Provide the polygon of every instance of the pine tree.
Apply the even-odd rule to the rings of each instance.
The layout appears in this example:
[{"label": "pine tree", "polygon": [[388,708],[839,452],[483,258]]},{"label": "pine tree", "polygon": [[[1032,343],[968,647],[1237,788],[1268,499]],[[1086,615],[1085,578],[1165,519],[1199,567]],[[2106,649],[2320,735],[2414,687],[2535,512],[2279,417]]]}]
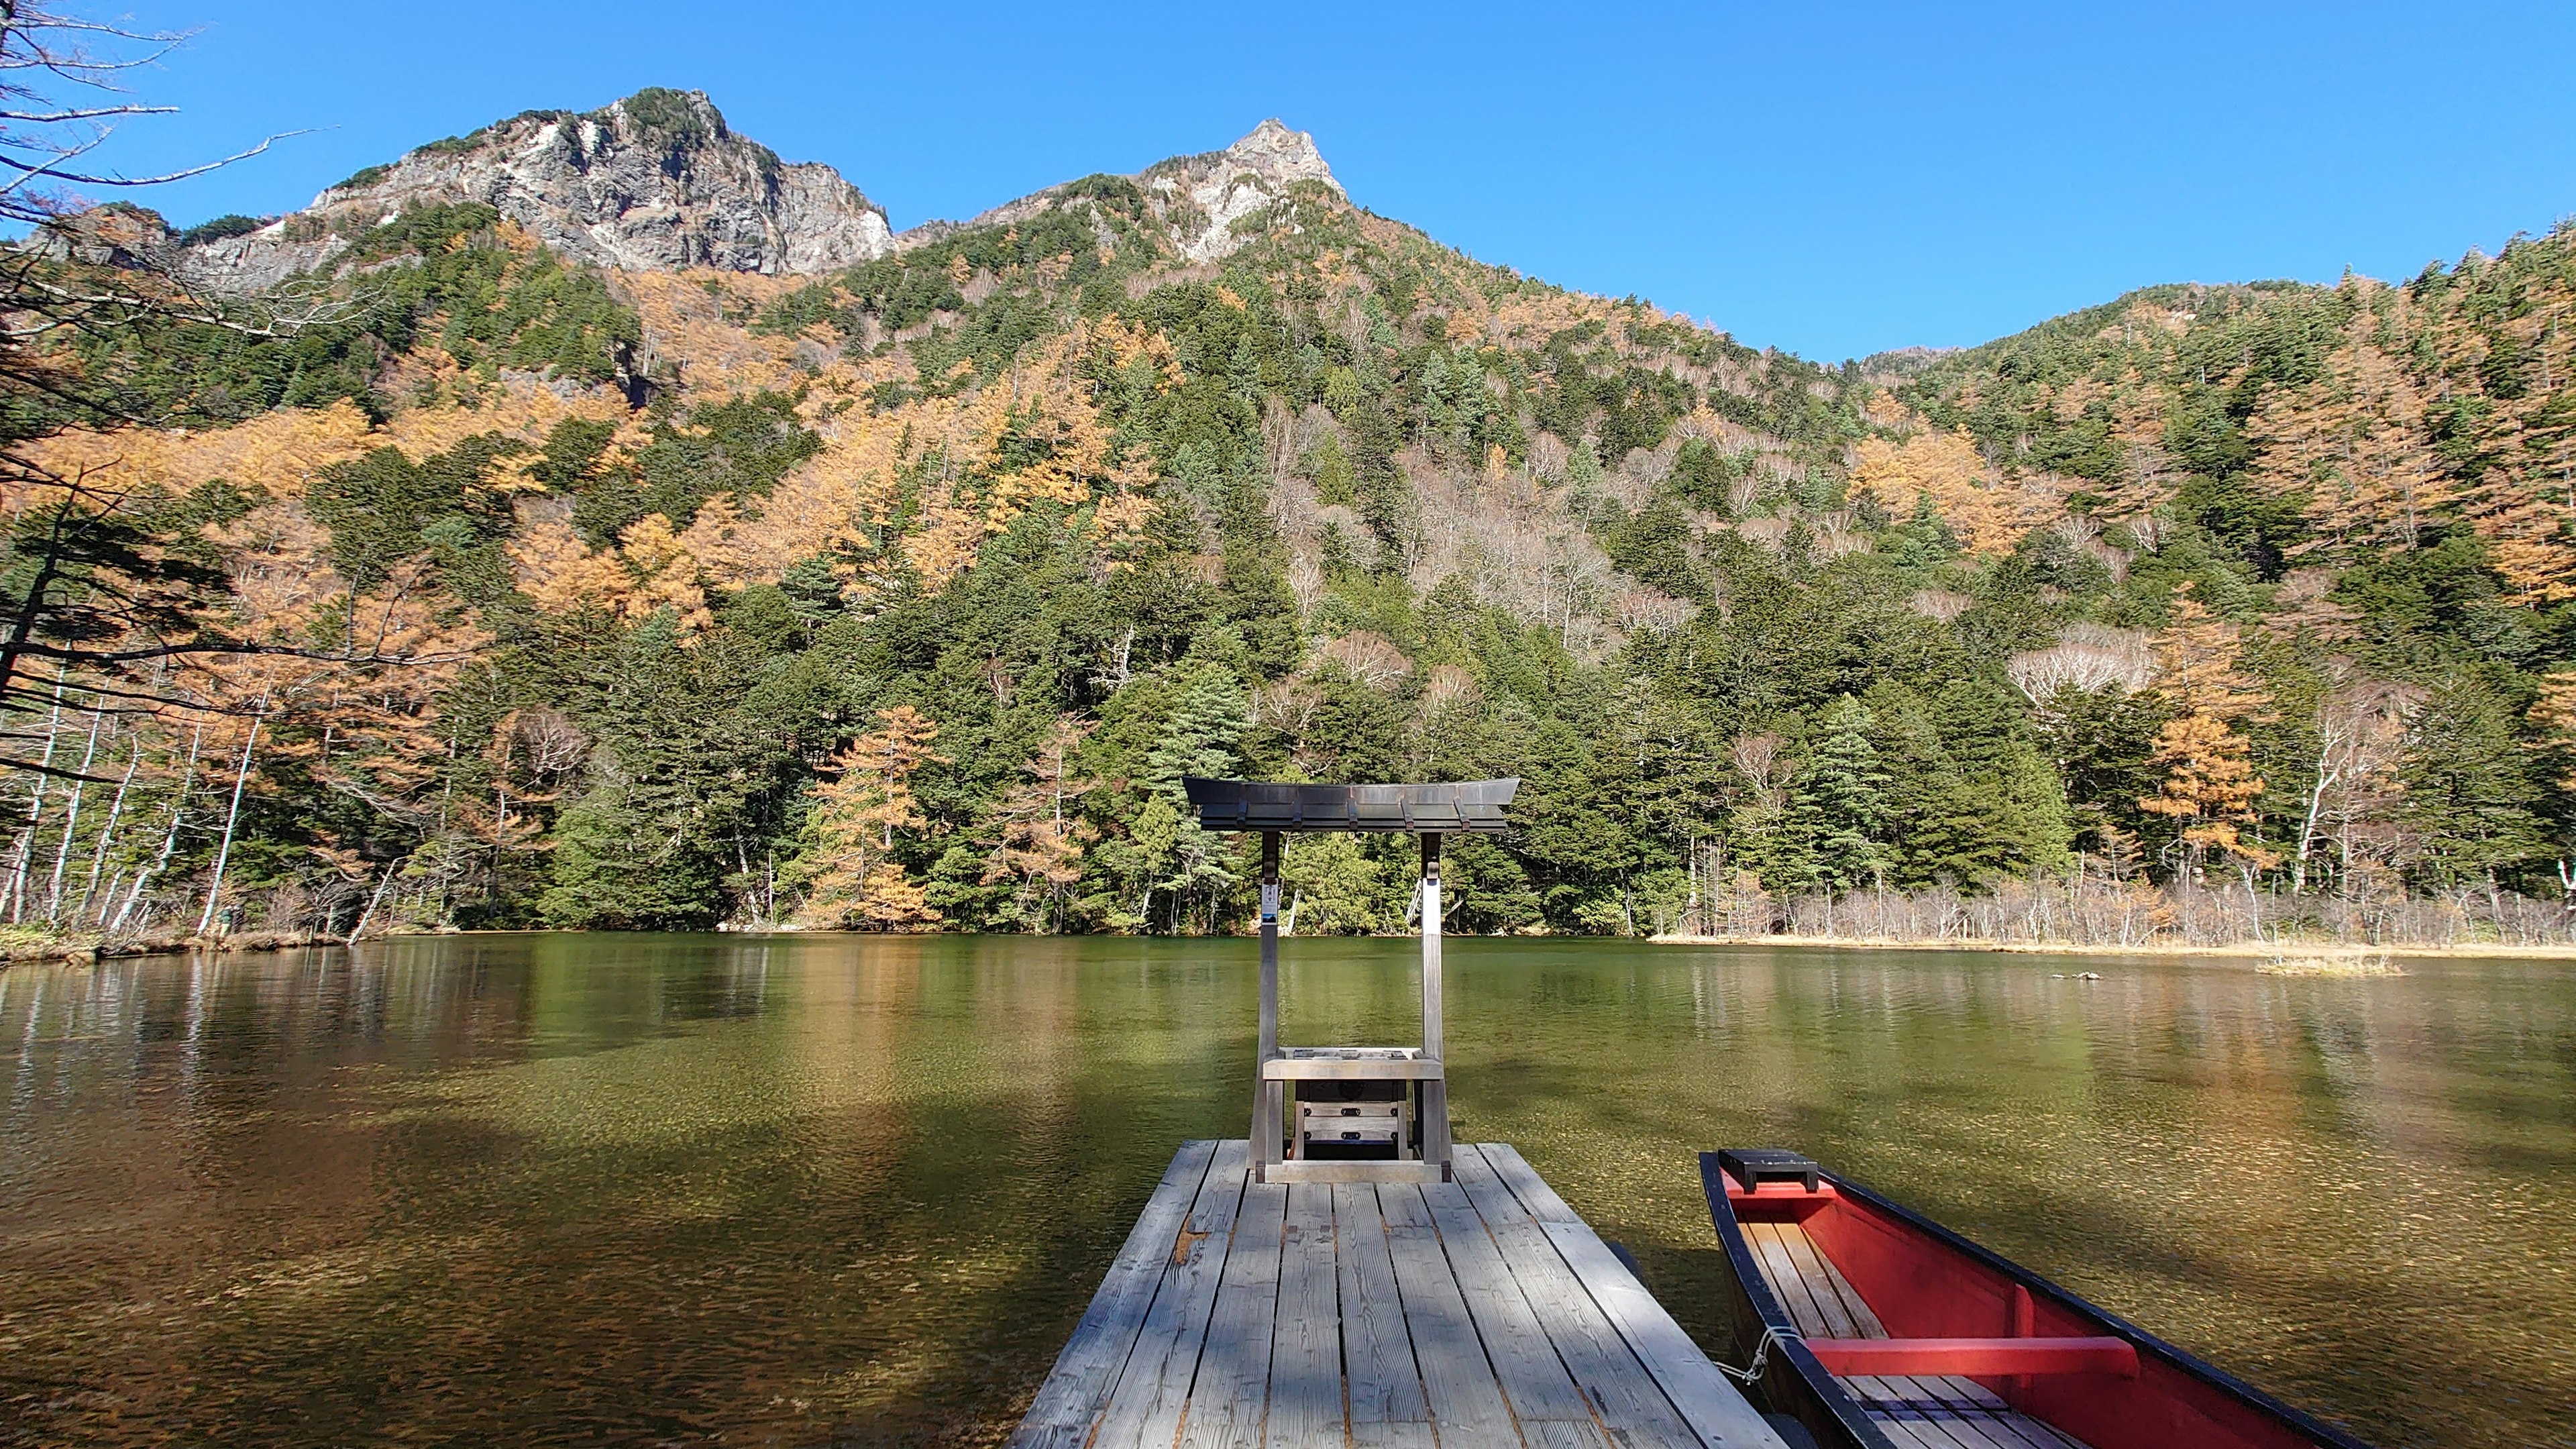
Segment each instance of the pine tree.
[{"label": "pine tree", "polygon": [[1845,889],[1878,881],[1886,865],[1880,837],[1885,825],[1888,777],[1868,736],[1874,722],[1868,709],[1847,694],[1826,707],[1817,723],[1821,734],[1797,783],[1792,828],[1802,837],[1819,879],[1829,887]]},{"label": "pine tree", "polygon": [[2413,713],[2402,760],[2399,822],[2413,836],[2414,875],[2437,890],[2480,880],[2492,886],[2503,871],[2547,851],[2546,826],[2526,802],[2532,799],[2531,761],[2513,726],[2511,712],[2493,689],[2472,675],[2462,673],[2435,689]]},{"label": "pine tree", "polygon": [[1181,783],[1185,777],[1226,778],[1236,769],[1235,745],[1244,730],[1245,703],[1232,673],[1214,666],[1202,668],[1182,695],[1146,760],[1144,783],[1172,814],[1170,846],[1151,864],[1159,873],[1148,892],[1165,892],[1174,903],[1174,925],[1186,924],[1198,906],[1213,907],[1216,897],[1236,880],[1221,839],[1203,830],[1189,810]]}]

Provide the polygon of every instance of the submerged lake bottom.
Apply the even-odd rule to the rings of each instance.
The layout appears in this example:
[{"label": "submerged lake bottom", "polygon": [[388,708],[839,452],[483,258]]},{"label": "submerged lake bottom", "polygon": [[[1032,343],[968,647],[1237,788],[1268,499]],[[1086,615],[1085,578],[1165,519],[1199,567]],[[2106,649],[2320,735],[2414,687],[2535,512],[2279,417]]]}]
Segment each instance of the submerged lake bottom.
[{"label": "submerged lake bottom", "polygon": [[[970,1444],[1006,1437],[1180,1141],[1244,1134],[1250,1099],[1258,959],[1249,940],[532,935],[425,938],[334,949],[0,971],[0,1444]],[[2409,961],[2401,978],[2266,977],[2242,961],[1449,939],[1449,1068],[1459,1139],[1510,1141],[1605,1237],[1624,1243],[1667,1308],[1722,1357],[1725,1271],[1700,1195],[1696,1151],[1743,1144],[1799,1148],[2186,1348],[2383,1446],[2576,1444],[2576,965],[2505,960]],[[1282,1036],[1292,1042],[1409,1041],[1416,1033],[1413,941],[1287,941]]]}]

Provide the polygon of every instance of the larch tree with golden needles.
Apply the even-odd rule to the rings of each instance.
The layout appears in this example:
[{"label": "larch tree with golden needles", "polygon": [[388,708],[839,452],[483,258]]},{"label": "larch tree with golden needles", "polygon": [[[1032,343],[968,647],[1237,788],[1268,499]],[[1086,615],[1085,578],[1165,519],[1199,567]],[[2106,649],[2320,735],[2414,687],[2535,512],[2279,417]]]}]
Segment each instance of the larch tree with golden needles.
[{"label": "larch tree with golden needles", "polygon": [[934,926],[942,919],[893,856],[897,833],[926,827],[910,782],[923,766],[946,761],[931,749],[938,732],[935,723],[910,705],[880,711],[877,728],[853,741],[833,762],[835,778],[816,789],[816,809],[808,829],[809,845],[800,866],[807,883],[804,919],[817,926],[888,931],[918,930]]},{"label": "larch tree with golden needles", "polygon": [[2417,547],[2425,528],[2453,499],[2452,488],[2424,425],[2425,399],[2401,365],[2369,341],[2375,318],[2365,310],[2350,324],[2351,341],[2328,360],[2326,377],[2311,389],[2276,391],[2250,426],[2266,447],[2255,475],[2264,485],[2283,491],[2303,490],[2309,495],[2309,514],[2320,532],[2349,546],[2382,545]]},{"label": "larch tree with golden needles", "polygon": [[993,808],[1002,839],[985,864],[981,883],[1015,885],[1015,914],[1031,930],[1062,929],[1066,895],[1081,878],[1083,849],[1098,832],[1075,811],[1080,801],[1098,782],[1082,777],[1073,758],[1086,733],[1078,717],[1066,716],[1058,720],[1046,741],[1023,769],[1023,778],[1007,788]]},{"label": "larch tree with golden needles", "polygon": [[1876,437],[1864,440],[1855,451],[1851,475],[1852,492],[1875,494],[1893,515],[1911,515],[1920,499],[1929,501],[1971,554],[2003,553],[2042,517],[2037,501],[2013,482],[1991,479],[1974,442],[1964,433],[1924,430],[1898,445]]},{"label": "larch tree with golden needles", "polygon": [[2140,810],[2174,819],[2180,829],[2180,841],[2193,863],[2212,853],[2238,861],[2247,870],[2267,869],[2279,862],[2280,855],[2242,837],[2238,828],[2257,819],[2253,804],[2266,788],[2263,780],[2252,771],[2246,739],[2207,713],[2194,712],[2169,721],[2159,734],[2151,757],[2167,774],[2157,793],[2139,801]]},{"label": "larch tree with golden needles", "polygon": [[2247,874],[2278,864],[2280,855],[2243,836],[2239,827],[2257,822],[2254,806],[2266,784],[2251,766],[2249,741],[2230,724],[2265,709],[2270,698],[2242,668],[2240,630],[2212,613],[2186,590],[2175,599],[2172,624],[2157,637],[2158,688],[2182,706],[2184,712],[2163,724],[2149,759],[2165,773],[2157,792],[2138,801],[2141,811],[2174,819],[2190,869],[2212,854],[2234,860]]}]

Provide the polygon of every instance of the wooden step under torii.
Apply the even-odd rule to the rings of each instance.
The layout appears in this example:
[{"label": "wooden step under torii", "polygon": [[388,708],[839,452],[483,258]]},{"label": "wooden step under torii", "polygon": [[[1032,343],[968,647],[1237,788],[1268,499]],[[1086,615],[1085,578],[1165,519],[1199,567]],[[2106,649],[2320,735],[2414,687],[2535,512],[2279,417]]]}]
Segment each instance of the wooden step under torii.
[{"label": "wooden step under torii", "polygon": [[[1442,996],[1440,851],[1445,834],[1502,832],[1518,779],[1410,784],[1297,784],[1191,778],[1182,783],[1204,830],[1261,833],[1261,986],[1258,1057],[1251,1137],[1253,1182],[1434,1183],[1452,1179],[1452,1145],[1445,1076]],[[1326,831],[1416,834],[1421,845],[1422,1035],[1419,1045],[1282,1046],[1279,1041],[1278,876],[1283,835]]]}]

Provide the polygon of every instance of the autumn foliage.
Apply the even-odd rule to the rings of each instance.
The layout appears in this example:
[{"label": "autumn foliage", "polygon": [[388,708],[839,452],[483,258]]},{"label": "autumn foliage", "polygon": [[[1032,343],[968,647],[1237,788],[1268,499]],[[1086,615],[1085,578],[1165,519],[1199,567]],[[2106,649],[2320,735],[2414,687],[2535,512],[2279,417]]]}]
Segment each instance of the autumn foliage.
[{"label": "autumn foliage", "polygon": [[[1357,779],[1522,774],[1521,830],[1456,856],[1458,930],[1626,932],[1837,913],[1843,894],[1984,901],[2108,881],[2123,923],[2170,921],[2160,891],[2223,890],[2340,932],[2434,897],[2453,913],[2565,898],[2563,823],[2576,817],[2576,359],[2558,318],[2576,295],[2576,232],[2528,240],[2397,285],[2154,288],[1965,352],[1820,368],[1636,303],[1576,295],[1470,260],[1311,183],[1279,193],[1211,260],[1175,192],[1104,176],[994,225],[916,236],[897,252],[824,277],[602,272],[558,259],[483,206],[416,207],[369,234],[328,318],[290,340],[161,323],[64,347],[47,365],[114,384],[145,425],[60,417],[25,442],[0,494],[20,589],[67,504],[108,543],[48,605],[92,653],[19,667],[0,916],[95,931],[511,925],[1099,931],[1236,929],[1249,899],[1238,843],[1188,825],[1175,782],[1189,772]],[[1297,867],[1311,927],[1372,930],[1404,920],[1402,864],[1347,841]]]}]

